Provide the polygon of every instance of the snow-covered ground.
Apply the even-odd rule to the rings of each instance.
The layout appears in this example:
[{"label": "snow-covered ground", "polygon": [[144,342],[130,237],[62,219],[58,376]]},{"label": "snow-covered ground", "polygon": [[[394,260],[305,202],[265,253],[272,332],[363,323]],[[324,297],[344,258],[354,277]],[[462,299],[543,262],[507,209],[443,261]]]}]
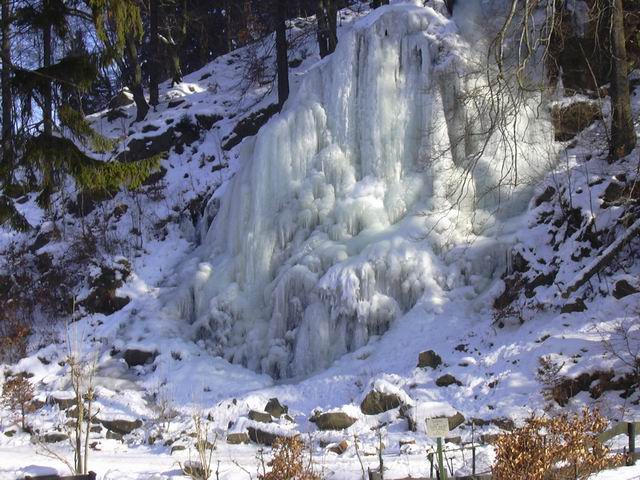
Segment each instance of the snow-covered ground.
[{"label": "snow-covered ground", "polygon": [[[446,412],[461,412],[468,421],[451,433],[466,443],[499,430],[506,418],[518,422],[535,412],[562,410],[542,394],[539,358],[549,357],[560,366],[558,373],[573,378],[584,372],[622,369],[622,359],[613,355],[606,343],[618,323],[638,318],[638,293],[617,300],[602,286],[623,274],[604,275],[585,297],[586,311],[560,313],[562,289],[598,251],[572,261],[571,256],[585,242],[569,240],[555,249],[549,245],[549,226],[539,221],[541,213],[562,210],[551,199],[535,204],[549,185],[569,184],[572,207],[591,212],[599,229],[611,229],[623,210],[602,206],[603,190],[614,174],[604,158],[604,128],[597,123],[581,134],[554,169],[546,158],[531,175],[536,181],[534,200],[480,232],[474,222],[492,218],[492,209],[465,219],[440,204],[454,192],[442,173],[455,177],[455,148],[440,146],[452,137],[434,118],[445,108],[446,91],[428,84],[451,80],[446,70],[466,45],[449,19],[414,2],[396,2],[367,16],[366,8],[341,11],[340,51],[320,62],[308,21],[296,20],[292,97],[283,110],[256,137],[224,150],[238,121],[275,103],[270,84],[243,84],[240,78],[252,59],[272,54],[267,42],[224,55],[174,88],[165,85],[163,102],[143,123],[129,126],[135,107],[123,108],[128,117],[109,122],[102,113],[92,119],[103,134],[134,139],[160,135],[183,118],[216,117],[199,139],[162,161],[167,175],[146,195],[122,193],[93,212],[88,223],[106,221],[113,241],[104,263],[126,257],[133,272],[117,293],[132,300],[117,313],[85,315],[65,331],[34,343],[29,356],[7,369],[30,373],[39,400],[68,398],[69,386],[65,374],[66,336],[85,358],[97,358],[98,419],[143,420],[143,426],[120,440],[105,438],[105,429],[91,434],[90,468],[102,479],[183,479],[179,464],[192,456],[191,414],[203,415],[217,436],[221,479],[257,477],[259,445],[227,445],[226,436],[252,427],[284,436],[298,431],[311,441],[317,468],[333,479],[361,479],[360,453],[364,467],[377,468],[377,431],[382,424],[386,478],[427,476],[434,441],[425,435],[423,419]],[[532,262],[560,256],[557,282],[535,288],[523,307],[524,324],[494,322],[494,299],[506,288],[501,276],[515,250]],[[57,471],[66,474],[66,467],[16,427],[14,415],[4,408],[0,416],[0,479]],[[637,393],[624,400],[618,391],[606,391],[596,399],[586,390],[571,398],[569,409],[596,405],[610,420],[640,420]],[[359,405],[371,390],[399,395],[405,405],[414,407],[417,431],[411,431],[396,407],[378,415],[364,415]],[[60,430],[68,418],[58,406],[49,404],[29,416],[29,424],[42,433]],[[318,412],[343,411],[357,421],[343,431],[319,431],[309,419]],[[289,415],[267,424],[248,419],[249,410],[261,410],[274,397],[289,408]],[[336,338],[319,338],[323,325],[342,316],[353,341],[339,346]],[[122,354],[129,348],[156,354],[151,363],[129,367]],[[389,38],[367,61],[372,71],[358,72],[358,50]],[[186,204],[212,195],[201,221],[195,227]],[[49,221],[31,200],[19,206],[33,226]],[[435,143],[450,154],[437,165],[417,165]],[[602,479],[640,479],[640,467],[628,467],[594,477]],[[419,353],[433,349],[443,360],[437,368],[417,368]],[[493,460],[492,447],[481,447],[478,454],[478,471],[487,471]],[[162,429],[158,417],[161,403],[177,412],[169,427]],[[615,171],[633,177],[638,158],[637,150]],[[464,459],[452,452],[456,473],[470,473],[469,452]],[[67,237],[38,251],[64,256]],[[78,221],[68,214],[55,222],[67,225],[70,238]],[[623,277],[634,283],[639,267],[631,260]],[[370,98],[376,88],[394,102],[382,105]],[[345,439],[349,446],[340,456],[328,449]],[[22,238],[2,229],[2,246]],[[351,118],[368,125],[365,133],[352,132]],[[49,445],[70,459],[67,441]],[[104,214],[123,204],[129,208],[120,218]],[[429,146],[409,134],[429,130]],[[433,111],[433,117],[417,119],[414,108]],[[456,381],[447,387],[435,383],[447,373]],[[210,312],[225,313],[237,323],[226,324]],[[206,216],[221,210],[211,229]],[[218,336],[220,328],[245,329]],[[340,311],[334,316],[321,309],[328,305]],[[566,145],[542,146],[545,154]],[[635,113],[640,105],[638,91],[634,95]],[[368,88],[361,99],[352,91]],[[420,180],[426,170],[431,186]],[[480,174],[491,176],[490,164]],[[394,144],[399,132],[408,136]],[[479,184],[494,186],[486,177]],[[294,318],[308,323],[290,325]],[[620,436],[613,446],[624,446]]]}]

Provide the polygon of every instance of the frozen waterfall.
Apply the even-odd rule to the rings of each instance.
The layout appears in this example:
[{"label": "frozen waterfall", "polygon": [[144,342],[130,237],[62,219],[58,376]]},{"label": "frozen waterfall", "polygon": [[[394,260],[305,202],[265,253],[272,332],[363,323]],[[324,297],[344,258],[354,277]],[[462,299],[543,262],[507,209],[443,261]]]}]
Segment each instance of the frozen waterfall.
[{"label": "frozen waterfall", "polygon": [[456,32],[455,24],[431,9],[410,4],[380,8],[363,19],[341,37],[337,51],[309,72],[282,112],[242,145],[242,167],[226,187],[218,213],[205,238],[195,279],[180,296],[181,315],[193,324],[195,334],[228,360],[277,376],[301,376],[328,366],[335,359],[366,344],[374,336],[383,334],[397,317],[411,308],[424,295],[461,286],[477,273],[489,278],[497,262],[459,267],[457,275],[447,266],[446,254],[466,239],[526,204],[526,193],[520,200],[518,183],[529,184],[543,167],[541,154],[529,145],[542,144],[539,129],[519,121],[522,138],[517,174],[506,160],[508,147],[497,138],[482,137],[486,122],[475,101],[465,102],[463,96],[481,87],[483,75],[474,73],[473,49]]}]

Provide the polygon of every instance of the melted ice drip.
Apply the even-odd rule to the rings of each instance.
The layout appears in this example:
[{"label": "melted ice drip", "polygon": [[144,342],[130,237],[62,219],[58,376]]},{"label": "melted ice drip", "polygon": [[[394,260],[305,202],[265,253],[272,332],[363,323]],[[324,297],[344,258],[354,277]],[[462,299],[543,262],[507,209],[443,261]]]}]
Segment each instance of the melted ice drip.
[{"label": "melted ice drip", "polygon": [[[431,9],[405,5],[378,9],[341,38],[338,51],[307,74],[297,93],[255,138],[245,141],[241,155],[244,163],[222,196],[220,209],[203,243],[204,257],[194,282],[182,297],[181,314],[193,323],[198,335],[227,359],[276,376],[301,376],[328,366],[335,359],[366,344],[374,336],[383,334],[397,316],[412,308],[425,292],[436,292],[469,281],[473,267],[457,276],[445,269],[442,255],[474,227],[472,217],[490,218],[499,198],[504,202],[513,189],[495,188],[500,178],[511,178],[504,168],[499,142],[488,144],[458,205],[458,214],[433,222],[434,230],[425,229],[425,219],[415,213],[447,209],[463,183],[465,163],[480,147],[470,140],[470,131],[483,131],[482,120],[458,103],[459,93],[479,78],[458,73],[466,62],[455,53],[469,48],[455,33],[451,23]],[[486,264],[475,266],[490,277]]]}]

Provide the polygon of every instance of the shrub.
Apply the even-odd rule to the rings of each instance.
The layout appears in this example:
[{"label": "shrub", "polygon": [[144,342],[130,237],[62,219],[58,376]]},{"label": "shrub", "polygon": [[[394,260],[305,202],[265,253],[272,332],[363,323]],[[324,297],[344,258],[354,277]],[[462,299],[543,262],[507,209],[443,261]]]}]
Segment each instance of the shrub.
[{"label": "shrub", "polygon": [[598,437],[606,428],[607,422],[598,411],[585,409],[582,414],[570,415],[565,414],[551,418],[533,416],[527,420],[524,426],[499,437],[496,443],[496,459],[493,471],[495,480],[542,480],[585,479],[595,472],[623,464],[623,456],[611,454],[609,449],[600,442]]},{"label": "shrub", "polygon": [[321,476],[313,471],[311,458],[305,461],[304,455],[305,445],[299,436],[293,437],[278,437],[273,444],[273,459],[269,464],[272,468],[270,472],[264,474],[258,477],[262,480],[320,480]]},{"label": "shrub", "polygon": [[33,401],[34,389],[29,380],[23,375],[16,375],[7,379],[3,385],[2,394],[2,403],[11,410],[19,412],[21,420],[21,426],[24,431],[26,427],[25,418],[26,414],[34,410]]}]

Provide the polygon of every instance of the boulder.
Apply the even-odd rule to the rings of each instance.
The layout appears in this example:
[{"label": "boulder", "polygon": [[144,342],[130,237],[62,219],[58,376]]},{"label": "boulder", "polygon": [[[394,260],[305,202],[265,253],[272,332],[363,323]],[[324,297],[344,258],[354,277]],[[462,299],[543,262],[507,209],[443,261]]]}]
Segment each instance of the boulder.
[{"label": "boulder", "polygon": [[438,387],[447,387],[451,385],[455,385],[460,386],[463,384],[452,375],[450,374],[446,374],[441,376],[435,382]]},{"label": "boulder", "polygon": [[597,101],[577,101],[567,105],[555,106],[551,109],[552,119],[555,132],[555,139],[558,141],[566,141],[570,140],[583,130],[589,126],[595,121],[602,118],[602,112]]},{"label": "boulder", "polygon": [[402,403],[400,398],[398,395],[394,394],[383,393],[373,390],[366,395],[360,406],[362,412],[366,415],[376,415],[399,407]]},{"label": "boulder", "polygon": [[348,449],[349,445],[347,441],[346,440],[342,440],[341,442],[333,446],[329,447],[329,451],[338,454],[336,455],[341,455]]},{"label": "boulder", "polygon": [[244,444],[249,443],[250,439],[248,434],[244,432],[239,432],[241,433],[229,433],[226,440],[228,444],[236,445],[239,444]]},{"label": "boulder", "polygon": [[130,433],[134,430],[141,427],[143,423],[141,420],[134,420],[136,421],[122,419],[108,420],[104,420],[100,419],[99,421],[106,429],[110,431],[121,435],[125,435]]},{"label": "boulder", "polygon": [[118,119],[124,118],[128,118],[128,114],[122,109],[121,108],[117,108],[115,109],[111,109],[107,111],[106,117],[108,122],[112,122]]},{"label": "boulder", "polygon": [[270,423],[272,422],[272,418],[270,414],[265,412],[262,412],[254,410],[250,410],[248,416],[249,419],[257,422],[264,423]]},{"label": "boulder", "polygon": [[323,431],[332,430],[343,430],[348,428],[354,424],[357,420],[342,412],[329,412],[316,415],[309,420],[314,423],[315,423],[318,429]]},{"label": "boulder", "polygon": [[126,306],[130,301],[130,297],[118,297],[115,291],[122,286],[124,281],[129,276],[129,272],[128,268],[114,268],[105,266],[101,266],[101,270],[100,275],[93,279],[91,284],[92,289],[87,298],[82,301],[81,305],[85,307],[89,313],[100,313],[106,315],[112,314]]},{"label": "boulder", "polygon": [[251,441],[255,443],[270,446],[272,445],[278,436],[272,433],[263,431],[259,429],[250,426],[247,430],[248,435]]},{"label": "boulder", "polygon": [[632,294],[638,293],[640,290],[636,287],[632,285],[626,280],[623,280],[616,281],[614,289],[612,293],[616,299],[620,299]]},{"label": "boulder", "polygon": [[57,241],[61,239],[61,233],[56,227],[48,228],[43,227],[38,234],[34,242],[30,247],[30,250],[35,253],[38,250],[48,244],[54,241]]},{"label": "boulder", "polygon": [[55,432],[51,433],[46,433],[43,437],[43,441],[46,443],[56,443],[60,442],[65,441],[68,439],[68,435],[63,433],[58,432]]},{"label": "boulder", "polygon": [[130,105],[134,103],[133,95],[127,89],[123,89],[110,100],[108,104],[109,109],[116,109]]},{"label": "boulder", "polygon": [[408,430],[413,432],[417,431],[417,428],[414,411],[414,408],[409,405],[402,405],[399,410],[399,416],[407,421],[407,426]]},{"label": "boulder", "polygon": [[62,398],[51,396],[49,396],[46,403],[53,405],[57,405],[61,410],[65,410],[69,409],[74,406],[76,401],[74,397],[66,397]]},{"label": "boulder", "polygon": [[417,368],[425,368],[429,367],[430,368],[435,369],[442,364],[442,359],[436,352],[432,350],[428,350],[420,353],[419,356]]},{"label": "boulder", "polygon": [[581,298],[576,298],[575,302],[569,302],[564,305],[561,309],[561,313],[568,313],[581,312],[586,310],[587,308],[584,302]]},{"label": "boulder", "polygon": [[535,206],[537,207],[541,205],[543,203],[550,202],[553,198],[556,193],[556,189],[555,188],[551,186],[547,186],[547,187],[540,195],[536,197],[535,202]]},{"label": "boulder", "polygon": [[288,413],[288,407],[281,404],[277,398],[271,398],[266,405],[264,409],[265,411],[275,418],[279,418],[283,415]]},{"label": "boulder", "polygon": [[453,430],[464,423],[465,422],[465,418],[460,412],[456,412],[456,414],[452,416],[448,417],[449,427],[450,430]]},{"label": "boulder", "polygon": [[200,114],[196,114],[195,116],[197,124],[201,129],[206,130],[210,130],[218,121],[222,120],[223,116],[213,114],[213,115]]},{"label": "boulder", "polygon": [[124,352],[123,357],[128,366],[130,367],[145,365],[153,362],[158,354],[157,352],[153,351],[153,352],[136,349],[128,349]]},{"label": "boulder", "polygon": [[261,127],[274,115],[280,111],[280,108],[278,104],[273,104],[263,109],[250,114],[238,122],[230,136],[224,139],[222,146],[223,150],[227,151],[241,143],[244,138],[251,136],[256,135]]}]

